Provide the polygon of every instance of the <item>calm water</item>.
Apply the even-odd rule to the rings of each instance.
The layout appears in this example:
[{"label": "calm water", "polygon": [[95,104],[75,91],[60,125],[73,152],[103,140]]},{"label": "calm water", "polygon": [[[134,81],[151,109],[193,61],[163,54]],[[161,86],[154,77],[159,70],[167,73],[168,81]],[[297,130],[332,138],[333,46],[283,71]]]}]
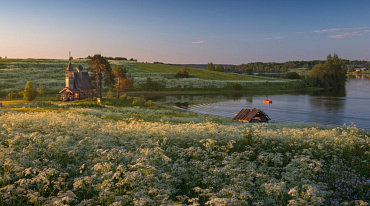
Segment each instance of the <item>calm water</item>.
[{"label": "calm water", "polygon": [[[328,125],[337,125],[339,126],[355,124],[358,128],[370,130],[370,79],[363,77],[353,78],[347,81],[346,91],[337,92],[336,94],[293,94],[253,95],[237,97],[233,96],[218,95],[186,96],[167,97],[163,100],[170,104],[176,103],[176,108],[200,113],[211,114],[233,118],[242,108],[255,108],[262,109],[273,121],[282,122],[294,122],[317,123]],[[263,99],[271,99],[273,104],[264,104]],[[213,103],[196,103],[204,101]]]}]

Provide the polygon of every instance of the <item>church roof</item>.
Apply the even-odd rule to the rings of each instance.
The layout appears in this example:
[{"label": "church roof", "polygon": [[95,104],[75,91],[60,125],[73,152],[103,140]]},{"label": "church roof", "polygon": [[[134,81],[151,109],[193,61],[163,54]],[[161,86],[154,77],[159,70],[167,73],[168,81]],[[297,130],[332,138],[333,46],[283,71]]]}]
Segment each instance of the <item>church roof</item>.
[{"label": "church roof", "polygon": [[90,80],[88,72],[76,72],[74,73],[75,79],[75,84],[77,89],[92,89],[94,88]]},{"label": "church roof", "polygon": [[83,69],[84,68],[80,65],[79,64],[76,68],[78,72],[81,72]]}]

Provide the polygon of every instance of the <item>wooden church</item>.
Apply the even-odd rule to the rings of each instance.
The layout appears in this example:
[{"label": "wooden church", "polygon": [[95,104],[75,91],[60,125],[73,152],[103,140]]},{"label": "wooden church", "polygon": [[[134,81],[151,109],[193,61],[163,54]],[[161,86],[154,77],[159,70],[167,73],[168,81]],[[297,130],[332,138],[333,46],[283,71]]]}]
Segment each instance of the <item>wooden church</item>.
[{"label": "wooden church", "polygon": [[72,66],[71,59],[70,59],[66,70],[65,71],[66,74],[65,79],[65,88],[60,91],[59,93],[61,96],[61,100],[64,101],[68,101],[79,100],[87,98],[93,98],[93,86],[90,80],[88,72],[82,72],[83,68],[81,65],[77,66],[76,70],[75,72]]}]

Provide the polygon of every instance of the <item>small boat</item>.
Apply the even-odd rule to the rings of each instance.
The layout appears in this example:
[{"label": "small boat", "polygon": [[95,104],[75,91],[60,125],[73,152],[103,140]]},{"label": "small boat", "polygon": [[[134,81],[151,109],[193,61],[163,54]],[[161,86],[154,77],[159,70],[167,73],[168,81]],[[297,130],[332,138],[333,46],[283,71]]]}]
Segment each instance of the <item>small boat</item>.
[{"label": "small boat", "polygon": [[266,100],[268,99],[264,100],[263,99],[263,103],[267,104],[271,104],[272,102],[270,99]]}]

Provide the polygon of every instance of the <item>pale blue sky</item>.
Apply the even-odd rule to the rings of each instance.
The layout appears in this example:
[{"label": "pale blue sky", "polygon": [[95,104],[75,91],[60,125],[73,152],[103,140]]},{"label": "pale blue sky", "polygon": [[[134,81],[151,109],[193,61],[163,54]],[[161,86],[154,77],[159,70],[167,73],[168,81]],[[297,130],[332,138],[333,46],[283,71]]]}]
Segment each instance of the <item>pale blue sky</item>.
[{"label": "pale blue sky", "polygon": [[0,56],[11,58],[54,58],[67,59],[69,50],[74,58],[100,53],[105,56],[118,56],[137,59],[144,62],[160,61],[167,63],[202,63],[213,62],[219,64],[239,64],[258,61],[267,62],[282,62],[292,60],[304,60],[325,59],[329,53],[337,53],[339,57],[352,60],[370,60],[370,1],[314,0],[308,1],[292,0],[280,1],[276,0],[266,1],[261,0],[229,1],[207,0],[144,0],[132,1],[96,0],[64,1],[48,0],[0,0]]}]

